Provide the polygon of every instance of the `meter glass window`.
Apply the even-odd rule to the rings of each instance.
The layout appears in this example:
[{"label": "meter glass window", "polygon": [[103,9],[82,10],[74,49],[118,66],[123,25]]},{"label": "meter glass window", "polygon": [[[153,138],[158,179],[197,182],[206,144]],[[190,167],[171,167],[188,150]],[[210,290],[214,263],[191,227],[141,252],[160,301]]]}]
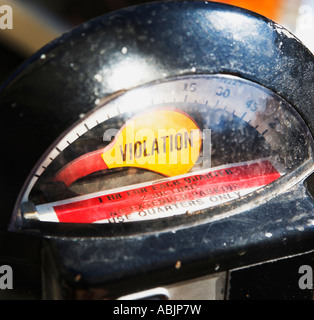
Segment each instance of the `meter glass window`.
[{"label": "meter glass window", "polygon": [[36,215],[39,220],[80,223],[98,223],[139,221],[173,216],[217,206],[240,198],[275,181],[282,176],[292,172],[311,158],[311,138],[303,121],[292,107],[283,99],[264,87],[237,77],[225,75],[195,75],[179,77],[162,82],[158,82],[131,90],[100,105],[71,128],[52,146],[44,160],[39,163],[23,195],[22,206],[31,202],[36,208]]}]

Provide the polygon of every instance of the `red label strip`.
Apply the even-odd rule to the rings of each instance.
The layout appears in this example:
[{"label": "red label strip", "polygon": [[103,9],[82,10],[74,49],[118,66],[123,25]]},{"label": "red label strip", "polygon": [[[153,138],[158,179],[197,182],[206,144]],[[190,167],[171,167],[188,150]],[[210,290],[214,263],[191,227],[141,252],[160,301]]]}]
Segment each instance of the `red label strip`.
[{"label": "red label strip", "polygon": [[114,193],[66,204],[54,206],[54,210],[60,222],[85,223],[90,223],[119,216],[140,212],[146,209],[159,207],[202,198],[249,188],[267,185],[280,177],[280,175],[268,160],[263,162],[236,166],[181,178],[158,183]]}]

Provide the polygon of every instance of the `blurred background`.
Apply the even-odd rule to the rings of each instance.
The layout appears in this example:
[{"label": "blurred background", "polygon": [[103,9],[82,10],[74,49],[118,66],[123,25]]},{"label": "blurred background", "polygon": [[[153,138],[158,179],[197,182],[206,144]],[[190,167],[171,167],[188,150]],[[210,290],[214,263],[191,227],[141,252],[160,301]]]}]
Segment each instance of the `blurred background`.
[{"label": "blurred background", "polygon": [[[19,65],[26,59],[43,46],[66,31],[90,19],[121,8],[147,2],[155,2],[152,0],[148,1],[140,0],[14,0],[0,0],[0,15],[3,21],[5,12],[1,9],[4,5],[8,5],[12,8],[13,14],[12,29],[0,29],[0,83]],[[271,19],[287,28],[293,33],[314,53],[314,0],[221,0],[215,1],[227,3],[239,6],[259,13]]]}]

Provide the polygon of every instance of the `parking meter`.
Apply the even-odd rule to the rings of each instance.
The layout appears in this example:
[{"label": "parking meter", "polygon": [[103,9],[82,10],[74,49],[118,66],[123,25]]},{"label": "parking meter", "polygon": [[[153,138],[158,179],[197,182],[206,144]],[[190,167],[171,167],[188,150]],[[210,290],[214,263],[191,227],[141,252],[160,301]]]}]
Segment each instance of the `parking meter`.
[{"label": "parking meter", "polygon": [[314,62],[312,53],[286,29],[262,16],[237,7],[209,2],[178,2],[157,2],[119,10],[85,23],[47,45],[28,60],[2,85],[0,93],[1,127],[1,203],[0,264],[12,266],[13,273],[13,290],[2,290],[1,295],[47,299],[236,299],[278,298],[311,299],[314,291],[310,284],[300,285],[300,266],[313,266],[314,190],[313,170],[314,94]]}]

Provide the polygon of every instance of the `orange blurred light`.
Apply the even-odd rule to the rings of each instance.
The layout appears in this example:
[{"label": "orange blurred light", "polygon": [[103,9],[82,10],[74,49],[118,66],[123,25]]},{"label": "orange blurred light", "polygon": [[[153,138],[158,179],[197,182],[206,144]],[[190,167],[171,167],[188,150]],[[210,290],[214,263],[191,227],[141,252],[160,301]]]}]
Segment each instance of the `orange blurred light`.
[{"label": "orange blurred light", "polygon": [[253,0],[215,0],[215,2],[219,2],[233,5],[247,9],[253,11],[262,15],[272,20],[277,21],[279,18],[281,7],[283,0],[259,0],[261,1]]}]

